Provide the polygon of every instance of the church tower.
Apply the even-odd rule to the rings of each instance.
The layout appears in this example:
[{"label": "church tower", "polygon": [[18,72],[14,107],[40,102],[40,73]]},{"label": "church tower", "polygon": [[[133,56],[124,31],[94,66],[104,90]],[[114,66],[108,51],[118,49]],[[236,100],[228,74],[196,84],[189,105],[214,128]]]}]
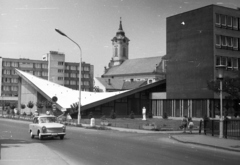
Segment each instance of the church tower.
[{"label": "church tower", "polygon": [[120,65],[126,60],[128,59],[129,47],[129,42],[130,40],[125,36],[125,32],[123,31],[121,17],[120,19],[120,23],[119,28],[117,32],[115,37],[111,40],[112,42],[112,59],[110,63],[109,62],[109,67]]}]

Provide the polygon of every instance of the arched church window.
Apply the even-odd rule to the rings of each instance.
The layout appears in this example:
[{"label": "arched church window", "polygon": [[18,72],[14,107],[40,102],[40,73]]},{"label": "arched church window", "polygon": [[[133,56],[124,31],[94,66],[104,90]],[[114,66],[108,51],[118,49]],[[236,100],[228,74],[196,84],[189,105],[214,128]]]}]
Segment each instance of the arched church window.
[{"label": "arched church window", "polygon": [[115,52],[114,53],[116,58],[117,56],[117,47],[115,47]]}]

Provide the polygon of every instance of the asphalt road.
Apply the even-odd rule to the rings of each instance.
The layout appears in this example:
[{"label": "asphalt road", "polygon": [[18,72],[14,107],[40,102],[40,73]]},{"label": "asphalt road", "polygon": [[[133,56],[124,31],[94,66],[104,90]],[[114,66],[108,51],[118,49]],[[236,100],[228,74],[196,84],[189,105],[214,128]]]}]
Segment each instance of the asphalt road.
[{"label": "asphalt road", "polygon": [[37,140],[39,138],[31,139],[28,133],[28,122],[12,121],[13,120],[0,119],[0,142],[2,143],[10,143],[13,138],[16,144],[22,142],[37,144],[36,143],[46,146],[69,164],[74,165],[74,164],[79,165],[83,164],[86,165],[176,165],[212,165],[239,164],[240,160],[240,156],[239,153],[234,153],[187,144],[182,144],[169,139],[167,134],[149,134],[131,133],[108,130],[96,130],[72,127],[67,127],[67,135],[63,141],[58,138],[52,139],[50,138],[42,140]]}]

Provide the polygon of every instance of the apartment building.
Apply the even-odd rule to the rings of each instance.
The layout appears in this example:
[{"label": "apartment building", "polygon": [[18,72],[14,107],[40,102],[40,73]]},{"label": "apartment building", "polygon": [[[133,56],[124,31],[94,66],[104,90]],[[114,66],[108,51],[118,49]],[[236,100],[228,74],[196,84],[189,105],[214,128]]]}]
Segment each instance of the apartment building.
[{"label": "apartment building", "polygon": [[[239,43],[240,37],[240,10],[216,5],[210,5],[172,16],[167,18],[167,54],[164,58],[167,63],[167,77],[166,81],[167,85],[167,90],[166,88],[168,102],[163,105],[168,108],[173,116],[183,116],[185,115],[199,117],[206,115],[213,117],[219,114],[219,96],[207,88],[207,81],[217,79],[217,66],[222,65],[226,65],[225,76],[232,77],[236,76],[240,68],[240,47]],[[234,114],[233,109],[237,109],[239,105],[236,103],[231,103],[224,99],[224,110]]]},{"label": "apartment building", "polygon": [[[51,51],[43,56],[42,60],[37,60],[25,59],[21,58],[19,59],[15,59],[0,57],[0,79],[1,77],[0,86],[0,96],[1,96],[0,100],[11,101],[17,101],[18,93],[18,81],[19,76],[15,72],[15,68],[30,73],[34,75],[42,78],[56,83],[70,88],[78,90],[79,88],[79,63],[65,62],[65,54],[55,51]],[[83,62],[82,63],[82,76],[81,89],[84,91],[93,91],[93,73],[94,69],[93,65]],[[2,101],[1,104],[2,106]]]}]

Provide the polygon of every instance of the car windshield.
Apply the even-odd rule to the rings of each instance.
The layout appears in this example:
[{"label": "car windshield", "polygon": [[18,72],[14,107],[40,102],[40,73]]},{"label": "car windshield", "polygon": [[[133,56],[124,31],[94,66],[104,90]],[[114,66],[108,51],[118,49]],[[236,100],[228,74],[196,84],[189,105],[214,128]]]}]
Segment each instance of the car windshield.
[{"label": "car windshield", "polygon": [[52,123],[56,122],[56,118],[54,117],[41,117],[40,119],[40,123]]}]

